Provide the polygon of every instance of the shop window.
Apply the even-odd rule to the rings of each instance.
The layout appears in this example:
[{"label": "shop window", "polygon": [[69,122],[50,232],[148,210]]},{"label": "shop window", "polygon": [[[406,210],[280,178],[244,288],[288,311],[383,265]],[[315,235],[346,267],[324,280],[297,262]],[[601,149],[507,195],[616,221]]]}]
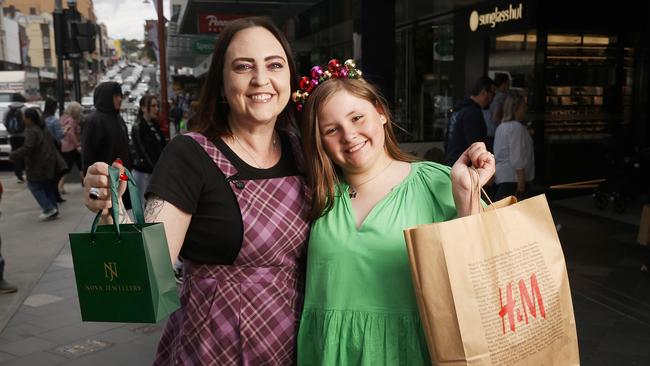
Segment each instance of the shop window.
[{"label": "shop window", "polygon": [[617,89],[617,38],[604,35],[549,34],[545,73],[546,77],[546,113],[544,129],[546,139],[551,142],[573,140],[601,140],[609,136],[613,125],[621,117],[611,113],[620,110],[621,98],[625,98],[625,87],[632,84],[622,80],[623,96]]},{"label": "shop window", "polygon": [[[488,76],[494,78],[498,74],[507,74],[511,82],[510,89],[522,95],[526,96],[529,101],[533,100],[532,96],[534,83],[535,52],[537,36],[535,29],[525,33],[519,33],[499,35],[491,39],[491,43],[488,61]],[[501,121],[495,121],[496,124]]]},{"label": "shop window", "polygon": [[453,51],[454,43],[452,17],[448,16],[433,22],[400,30],[396,35],[396,45],[397,55],[396,59],[395,108],[395,119],[399,126],[404,129],[399,134],[400,141],[443,141],[447,123],[453,103],[452,97],[453,87],[451,80],[451,71],[453,60]]}]

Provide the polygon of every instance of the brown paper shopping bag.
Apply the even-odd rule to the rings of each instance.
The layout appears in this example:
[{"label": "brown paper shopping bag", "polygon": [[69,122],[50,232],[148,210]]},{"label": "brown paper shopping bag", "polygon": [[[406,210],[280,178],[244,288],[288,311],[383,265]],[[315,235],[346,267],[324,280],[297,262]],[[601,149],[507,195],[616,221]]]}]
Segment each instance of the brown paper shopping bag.
[{"label": "brown paper shopping bag", "polygon": [[513,197],[498,202],[481,213],[445,222],[424,225],[404,230],[418,304],[433,364],[440,365],[579,365],[579,357],[574,315],[564,257],[546,199],[542,195],[517,203]]}]

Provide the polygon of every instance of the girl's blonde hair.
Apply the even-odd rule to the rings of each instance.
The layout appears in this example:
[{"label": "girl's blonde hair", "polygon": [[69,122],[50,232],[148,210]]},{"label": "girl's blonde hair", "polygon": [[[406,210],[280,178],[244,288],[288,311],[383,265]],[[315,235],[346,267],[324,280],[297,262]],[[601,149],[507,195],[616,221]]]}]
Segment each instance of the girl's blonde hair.
[{"label": "girl's blonde hair", "polygon": [[517,93],[511,92],[506,96],[503,107],[503,112],[502,121],[504,122],[513,121],[515,118],[515,113],[520,106],[526,102],[525,98],[521,95]]},{"label": "girl's blonde hair", "polygon": [[78,102],[74,101],[69,103],[66,107],[64,111],[64,114],[69,116],[78,121],[80,120],[81,116],[82,107],[81,106]]},{"label": "girl's blonde hair", "polygon": [[318,124],[318,112],[336,92],[345,91],[354,96],[368,101],[380,109],[381,113],[386,117],[387,121],[384,125],[385,140],[384,144],[387,154],[392,158],[399,161],[412,162],[418,159],[404,152],[399,148],[393,128],[392,117],[386,100],[373,85],[362,79],[334,78],[324,82],[315,89],[306,102],[302,120],[302,138],[306,161],[307,179],[312,195],[312,205],[309,217],[313,220],[324,215],[332,208],[335,195],[341,194],[335,191],[341,171],[326,154]]}]

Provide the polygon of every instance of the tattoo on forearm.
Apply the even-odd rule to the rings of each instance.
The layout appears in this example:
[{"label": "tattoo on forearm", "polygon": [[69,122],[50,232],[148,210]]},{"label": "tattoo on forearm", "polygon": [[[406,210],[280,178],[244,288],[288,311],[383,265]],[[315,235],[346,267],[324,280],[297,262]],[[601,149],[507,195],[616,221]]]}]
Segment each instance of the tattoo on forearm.
[{"label": "tattoo on forearm", "polygon": [[165,203],[166,202],[156,195],[151,194],[148,198],[145,205],[145,222],[159,222],[158,218],[160,214]]}]

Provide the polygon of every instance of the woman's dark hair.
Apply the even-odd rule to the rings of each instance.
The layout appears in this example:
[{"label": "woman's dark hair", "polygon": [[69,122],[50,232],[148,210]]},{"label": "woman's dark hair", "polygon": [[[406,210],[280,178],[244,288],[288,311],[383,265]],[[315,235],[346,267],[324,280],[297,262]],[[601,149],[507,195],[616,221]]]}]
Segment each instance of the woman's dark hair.
[{"label": "woman's dark hair", "polygon": [[47,117],[55,115],[58,103],[53,99],[49,97],[47,97],[46,99],[45,97],[45,102],[43,114],[43,119],[47,118]]},{"label": "woman's dark hair", "polygon": [[33,124],[41,128],[41,129],[45,128],[45,125],[41,117],[39,109],[35,107],[30,107],[32,108],[28,108],[22,113],[24,114],[24,118],[27,119],[31,120]]},{"label": "woman's dark hair", "polygon": [[143,108],[149,111],[151,107],[152,101],[155,100],[157,101],[158,99],[155,95],[147,94],[140,99],[139,104],[140,108],[138,109],[137,120],[139,121],[143,120],[143,116],[144,114],[142,110]]},{"label": "woman's dark hair", "polygon": [[[228,124],[227,118],[229,111],[229,105],[224,101],[223,90],[223,75],[226,51],[235,35],[242,30],[254,27],[261,27],[271,32],[282,46],[286,55],[291,77],[291,90],[297,90],[297,75],[292,52],[289,43],[286,38],[270,19],[263,17],[249,17],[235,20],[228,24],[219,35],[212,57],[212,61],[206,79],[203,84],[198,103],[197,111],[189,123],[192,131],[201,133],[211,139],[220,136],[227,136],[231,134]],[[285,129],[295,127],[294,110],[293,105],[289,102],[278,117],[277,126]]]}]

